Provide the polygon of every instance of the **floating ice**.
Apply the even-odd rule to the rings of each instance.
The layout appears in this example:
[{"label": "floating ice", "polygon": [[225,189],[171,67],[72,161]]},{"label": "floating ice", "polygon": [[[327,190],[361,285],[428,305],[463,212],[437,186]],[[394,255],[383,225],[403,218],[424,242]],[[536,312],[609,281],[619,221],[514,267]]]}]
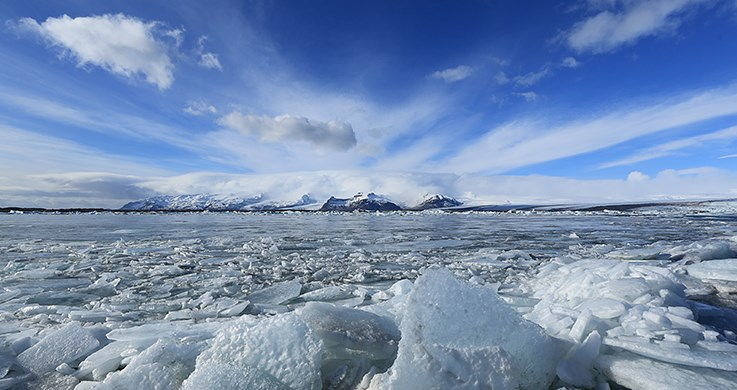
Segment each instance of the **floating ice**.
[{"label": "floating ice", "polygon": [[254,303],[279,305],[284,303],[298,296],[299,296],[302,285],[296,280],[292,280],[284,282],[277,283],[268,287],[251,293],[248,297],[249,300]]},{"label": "floating ice", "polygon": [[525,320],[508,306],[490,289],[471,285],[457,280],[446,270],[429,270],[418,279],[408,297],[400,328],[402,336],[396,360],[387,373],[375,376],[371,383],[373,388],[422,388],[491,387],[495,384],[504,388],[514,388],[517,383],[524,389],[548,388],[554,377],[555,363],[558,358],[558,352],[552,340],[536,325]]},{"label": "floating ice", "polygon": [[[256,321],[243,319],[220,331],[212,343],[211,347],[197,357],[195,370],[181,388],[192,390],[235,388],[245,388],[255,390],[279,388],[306,389],[319,389],[321,385],[320,366],[322,358],[322,347],[320,341],[316,339],[308,326],[296,315],[290,313]],[[243,376],[236,375],[240,371]]]},{"label": "floating ice", "polygon": [[77,323],[70,323],[46,336],[40,341],[33,346],[22,352],[17,358],[18,363],[24,368],[30,372],[39,375],[52,371],[61,364],[70,362],[87,355],[99,347],[100,343],[91,333],[83,328]]},{"label": "floating ice", "polygon": [[559,378],[565,382],[577,386],[587,388],[595,387],[594,378],[592,372],[593,364],[595,359],[598,355],[601,344],[601,337],[598,332],[592,331],[582,343],[573,347],[562,361],[559,363],[556,371]]},{"label": "floating ice", "polygon": [[104,381],[92,388],[99,390],[106,389],[125,390],[154,389],[177,389],[193,370],[196,357],[206,347],[202,341],[178,341],[161,339],[133,358],[123,370],[115,372],[105,377]]},{"label": "floating ice", "polygon": [[722,259],[718,260],[714,260],[706,261],[690,265],[686,267],[689,274],[700,279],[712,279],[737,282],[737,259]]},{"label": "floating ice", "polygon": [[718,390],[733,389],[737,380],[737,373],[733,372],[704,368],[698,368],[665,363],[650,359],[626,352],[620,352],[615,354],[600,355],[597,359],[595,365],[598,370],[615,382],[630,389],[647,390],[690,390],[694,389],[705,390]]}]

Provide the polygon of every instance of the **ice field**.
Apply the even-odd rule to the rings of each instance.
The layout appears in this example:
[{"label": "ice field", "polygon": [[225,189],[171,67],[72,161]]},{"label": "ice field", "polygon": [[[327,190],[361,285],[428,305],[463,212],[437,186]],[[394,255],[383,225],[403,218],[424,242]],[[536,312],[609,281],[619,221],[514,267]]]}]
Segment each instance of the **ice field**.
[{"label": "ice field", "polygon": [[624,213],[443,213],[304,213],[46,214],[0,214],[0,389],[560,389],[732,389],[737,388],[737,222],[732,206],[721,204],[719,208],[650,210]]}]

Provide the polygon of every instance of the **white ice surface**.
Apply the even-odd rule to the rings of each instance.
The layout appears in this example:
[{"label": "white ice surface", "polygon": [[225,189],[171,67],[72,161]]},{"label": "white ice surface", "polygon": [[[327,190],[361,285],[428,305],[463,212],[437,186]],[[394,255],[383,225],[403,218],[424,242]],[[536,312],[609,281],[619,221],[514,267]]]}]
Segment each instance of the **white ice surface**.
[{"label": "white ice surface", "polygon": [[630,389],[647,390],[721,390],[734,389],[737,382],[737,373],[728,371],[691,367],[661,362],[627,352],[621,352],[614,354],[600,355],[597,359],[595,365],[598,370],[617,383]]},{"label": "white ice surface", "polygon": [[407,300],[400,327],[402,335],[396,360],[387,373],[375,376],[371,382],[372,388],[383,389],[403,388],[412,389],[435,388],[475,388],[503,384],[502,388],[514,388],[518,383],[522,389],[534,389],[547,388],[554,378],[555,363],[558,359],[558,351],[555,344],[540,327],[522,318],[501,300],[493,290],[460,282],[447,270],[427,270],[416,282]]},{"label": "white ice surface", "polygon": [[700,279],[712,279],[737,282],[737,259],[719,259],[717,260],[711,260],[689,265],[686,268],[689,274]]},{"label": "white ice surface", "polygon": [[[220,331],[208,349],[198,356],[194,372],[181,387],[191,390],[245,388],[256,390],[265,390],[282,387],[297,389],[319,389],[321,385],[320,367],[323,351],[321,343],[313,334],[309,327],[296,315],[290,313],[255,321],[246,319],[236,322]],[[245,372],[244,377],[239,377],[235,372]]]},{"label": "white ice surface", "polygon": [[48,335],[33,346],[27,349],[17,356],[17,363],[30,372],[39,375],[52,371],[58,366],[63,363],[67,363],[88,355],[99,347],[100,343],[90,332],[85,329],[78,323],[70,323]]}]

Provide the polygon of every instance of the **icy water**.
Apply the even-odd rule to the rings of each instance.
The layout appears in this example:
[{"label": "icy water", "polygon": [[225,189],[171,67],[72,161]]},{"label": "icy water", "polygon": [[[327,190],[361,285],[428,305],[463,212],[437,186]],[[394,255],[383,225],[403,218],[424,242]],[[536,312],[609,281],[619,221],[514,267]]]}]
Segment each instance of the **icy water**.
[{"label": "icy water", "polygon": [[264,214],[260,213],[177,213],[173,214],[50,214],[0,215],[0,251],[2,258],[0,276],[4,288],[27,290],[34,293],[29,302],[44,305],[56,304],[82,307],[101,302],[100,296],[88,288],[93,282],[120,279],[111,297],[103,297],[102,302],[146,305],[135,310],[137,318],[142,320],[166,314],[172,296],[190,297],[217,290],[221,295],[242,298],[250,291],[275,282],[299,278],[304,283],[383,285],[404,278],[414,279],[421,268],[436,265],[448,266],[462,276],[478,276],[486,282],[511,282],[552,257],[566,255],[593,256],[618,250],[634,250],[660,244],[670,247],[706,240],[729,239],[737,234],[737,226],[728,215],[657,216],[653,215],[596,215],[477,213],[464,214],[396,213],[379,214],[371,213],[326,214],[306,213]]},{"label": "icy water", "polygon": [[[317,318],[351,318],[372,312],[391,319],[393,330],[380,329],[394,352],[356,363],[356,359],[322,360],[316,381],[338,388],[357,388],[361,380],[386,370],[396,355],[398,303],[391,303],[411,290],[398,280],[416,280],[422,269],[444,267],[469,286],[483,285],[497,290],[516,311],[542,326],[550,336],[587,346],[578,333],[599,329],[604,344],[629,352],[604,355],[595,378],[581,383],[580,367],[564,367],[555,380],[558,385],[614,382],[622,372],[616,370],[625,353],[666,361],[665,373],[672,363],[691,365],[690,361],[706,361],[697,370],[698,375],[716,370],[719,383],[737,383],[737,376],[723,378],[720,369],[737,370],[737,349],[730,315],[699,324],[693,321],[697,303],[683,303],[684,297],[717,305],[698,307],[705,313],[731,305],[729,280],[722,285],[674,276],[694,262],[735,257],[736,217],[729,213],[501,213],[375,213],[332,214],[296,213],[48,214],[0,215],[0,342],[8,352],[0,351],[0,387],[15,385],[37,388],[73,388],[79,383],[124,383],[130,388],[144,388],[135,375],[150,377],[131,362],[156,341],[193,338],[195,351],[174,353],[185,367],[165,388],[178,388],[196,366],[194,361],[218,331],[206,324],[222,324],[224,330],[234,318],[270,318],[290,322],[278,329],[302,329],[283,313],[302,308],[309,301],[331,302],[339,307],[366,309],[352,315],[310,305]],[[45,349],[65,337],[83,339],[90,338],[79,354],[56,359]],[[662,355],[641,343],[673,343],[706,353],[695,357],[672,351]],[[683,306],[675,312],[691,329],[682,336],[667,317],[669,306]],[[614,288],[609,278],[630,283],[601,300],[597,289]],[[112,361],[89,354],[103,346],[114,351]],[[399,384],[406,379],[396,372],[378,382]],[[567,284],[592,288],[559,295]],[[394,368],[402,370],[402,344]],[[583,281],[571,279],[578,273],[594,275]],[[203,367],[205,378],[221,368]],[[624,270],[616,265],[632,261],[639,263]],[[207,326],[196,331],[182,330],[194,324]],[[667,290],[677,293],[679,302],[668,297]],[[437,287],[449,283],[437,275]],[[306,307],[305,321],[314,328]],[[714,349],[730,356],[709,355]],[[84,328],[69,328],[68,323],[82,324]],[[719,342],[718,347],[701,345],[705,342]],[[547,283],[563,283],[545,291]],[[639,291],[637,296],[626,295],[632,289]],[[639,368],[627,366],[625,374]],[[59,340],[48,340],[57,331]],[[619,384],[635,387],[625,379]]]}]

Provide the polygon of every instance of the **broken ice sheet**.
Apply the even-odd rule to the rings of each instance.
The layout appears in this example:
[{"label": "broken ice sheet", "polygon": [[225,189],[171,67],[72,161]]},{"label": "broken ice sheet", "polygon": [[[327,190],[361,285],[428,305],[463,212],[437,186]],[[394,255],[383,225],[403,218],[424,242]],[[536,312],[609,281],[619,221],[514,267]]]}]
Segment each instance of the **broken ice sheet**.
[{"label": "broken ice sheet", "polygon": [[86,330],[78,323],[70,323],[46,336],[40,341],[33,346],[22,352],[17,358],[18,363],[27,370],[37,375],[41,375],[47,372],[53,371],[56,367],[63,363],[67,363],[89,354],[99,347],[99,342],[90,332]]},{"label": "broken ice sheet", "polygon": [[299,296],[302,286],[296,279],[284,282],[276,283],[268,287],[255,291],[248,295],[248,300],[254,303],[278,305],[283,304],[298,296]]}]

